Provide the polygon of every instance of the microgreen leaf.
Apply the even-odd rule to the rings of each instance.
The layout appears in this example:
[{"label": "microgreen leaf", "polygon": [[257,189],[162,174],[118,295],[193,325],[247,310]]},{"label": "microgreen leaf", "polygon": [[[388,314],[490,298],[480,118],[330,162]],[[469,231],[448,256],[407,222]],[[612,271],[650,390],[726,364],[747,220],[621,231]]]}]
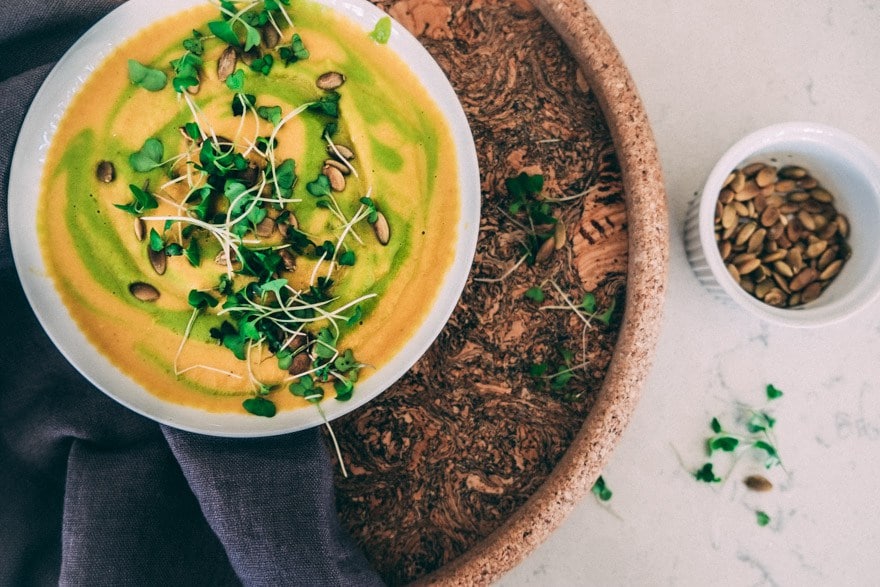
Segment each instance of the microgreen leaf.
[{"label": "microgreen leaf", "polygon": [[356,261],[356,256],[354,250],[350,250],[343,253],[338,257],[338,261],[339,265],[346,266],[353,266]]},{"label": "microgreen leaf", "polygon": [[244,88],[245,75],[243,69],[237,69],[235,72],[227,77],[225,83],[228,89],[234,92],[242,92]]},{"label": "microgreen leaf", "polygon": [[287,278],[280,278],[261,284],[259,288],[262,296],[270,292],[281,298],[283,289],[287,286],[288,282]]},{"label": "microgreen leaf", "polygon": [[609,501],[613,495],[612,491],[608,488],[604,478],[600,475],[592,487],[591,491],[599,500],[604,501]]},{"label": "microgreen leaf", "polygon": [[278,368],[285,371],[289,369],[292,363],[294,354],[289,349],[285,348],[285,349],[277,351],[275,355],[278,363]]},{"label": "microgreen leaf", "polygon": [[310,194],[316,197],[329,196],[331,195],[329,178],[323,174],[319,174],[315,181],[307,183],[306,188]]},{"label": "microgreen leaf", "polygon": [[138,172],[147,172],[159,167],[163,164],[164,148],[162,142],[156,138],[148,138],[144,143],[140,150],[130,155],[129,162],[132,168]]},{"label": "microgreen leaf", "polygon": [[128,64],[129,79],[133,83],[149,91],[154,92],[162,90],[167,85],[167,75],[161,70],[150,68],[133,59],[129,59]]},{"label": "microgreen leaf", "polygon": [[530,175],[522,171],[519,175],[505,180],[505,185],[509,194],[515,198],[519,198],[528,195],[534,195],[539,193],[543,190],[544,178],[542,174]]},{"label": "microgreen leaf", "polygon": [[568,370],[558,373],[551,378],[551,387],[556,390],[560,390],[564,388],[573,377],[574,375],[573,371]]},{"label": "microgreen leaf", "polygon": [[197,30],[193,30],[191,37],[184,40],[183,45],[184,49],[195,55],[199,56],[202,55],[204,50],[202,40],[203,34]]},{"label": "microgreen leaf", "polygon": [[201,135],[199,125],[194,122],[189,122],[184,125],[184,130],[188,137],[195,141],[201,140]]},{"label": "microgreen leaf", "polygon": [[359,364],[355,358],[352,349],[346,349],[346,351],[338,356],[334,361],[334,368],[342,373],[346,373],[351,370],[357,368]]},{"label": "microgreen leaf", "polygon": [[545,363],[534,364],[530,365],[529,372],[532,377],[540,377],[544,375],[548,369],[548,365]]},{"label": "microgreen leaf", "polygon": [[231,104],[231,109],[234,116],[243,116],[249,107],[254,107],[256,100],[256,96],[252,94],[237,93],[233,98]]},{"label": "microgreen leaf", "polygon": [[337,92],[330,92],[320,98],[308,106],[308,110],[316,112],[335,118],[339,116],[339,106],[340,94]]},{"label": "microgreen leaf", "polygon": [[769,468],[780,462],[777,450],[770,444],[762,440],[758,440],[753,445],[756,449],[762,450],[766,453],[768,457],[765,463],[765,467]]},{"label": "microgreen leaf", "polygon": [[205,292],[193,289],[188,293],[188,302],[191,307],[198,309],[204,309],[208,307],[213,307],[217,306],[218,302],[213,296]]},{"label": "microgreen leaf", "polygon": [[252,414],[263,417],[271,417],[275,416],[277,410],[275,404],[270,400],[259,396],[244,400],[242,404],[245,410]]},{"label": "microgreen leaf", "polygon": [[758,510],[756,513],[756,520],[758,525],[762,527],[767,526],[771,520],[769,515],[763,511]]},{"label": "microgreen leaf", "polygon": [[310,55],[298,33],[294,33],[292,36],[290,46],[279,48],[279,55],[284,61],[286,66],[301,60],[307,59]]},{"label": "microgreen leaf", "polygon": [[288,196],[293,186],[296,179],[295,170],[295,161],[292,159],[286,159],[279,165],[275,167],[274,175],[278,184],[282,191],[282,196]]},{"label": "microgreen leaf", "polygon": [[317,343],[315,345],[314,351],[316,356],[323,359],[332,359],[336,354],[336,336],[327,328],[322,328],[316,336]]},{"label": "microgreen leaf", "polygon": [[241,43],[233,29],[231,22],[220,20],[222,21],[213,21],[208,23],[208,27],[212,34],[229,44],[236,46],[240,46]]},{"label": "microgreen leaf", "polygon": [[601,314],[596,317],[598,320],[607,325],[609,325],[616,307],[616,298],[612,298],[611,303],[607,309]]},{"label": "microgreen leaf", "polygon": [[138,215],[149,209],[154,209],[158,207],[158,203],[154,196],[135,185],[130,185],[129,187],[134,199],[131,203],[124,205],[114,204],[115,207],[133,214]]},{"label": "microgreen leaf", "polygon": [[294,395],[300,397],[306,397],[314,394],[316,390],[315,382],[311,376],[305,375],[292,382],[289,386],[289,391]]},{"label": "microgreen leaf", "polygon": [[280,123],[282,116],[282,110],[280,106],[261,106],[257,108],[257,114],[262,118],[270,122],[276,126]]},{"label": "microgreen leaf", "polygon": [[540,303],[544,301],[545,297],[544,293],[540,287],[535,286],[530,288],[524,293],[524,297],[536,302]]},{"label": "microgreen leaf", "polygon": [[378,43],[382,44],[386,44],[389,40],[391,36],[391,29],[392,25],[391,20],[388,16],[383,16],[376,23],[373,30],[369,33],[369,37]]},{"label": "microgreen leaf", "polygon": [[251,70],[268,77],[274,63],[274,59],[271,54],[267,54],[259,58],[254,60],[250,65]]},{"label": "microgreen leaf", "polygon": [[768,384],[766,388],[766,392],[768,400],[772,400],[777,399],[783,396],[783,392],[771,384]]},{"label": "microgreen leaf", "polygon": [[254,27],[244,22],[246,30],[246,33],[244,50],[249,51],[260,44],[261,40],[260,34],[258,30]]},{"label": "microgreen leaf", "polygon": [[722,480],[714,475],[712,463],[706,462],[702,467],[702,468],[695,472],[694,475],[697,480],[708,483],[714,483],[719,482]]},{"label": "microgreen leaf", "polygon": [[709,440],[708,446],[710,455],[715,451],[734,452],[741,441],[738,438],[730,436],[718,436]]},{"label": "microgreen leaf", "polygon": [[335,399],[339,401],[347,401],[352,397],[354,389],[354,385],[349,379],[343,379],[334,381],[334,389],[336,393]]},{"label": "microgreen leaf", "polygon": [[293,395],[304,398],[311,402],[320,401],[324,396],[324,390],[317,386],[314,379],[307,375],[304,375],[292,383],[288,388]]},{"label": "microgreen leaf", "polygon": [[185,249],[184,253],[191,266],[196,267],[200,266],[201,260],[201,253],[199,245],[197,240],[191,239]]},{"label": "microgreen leaf", "polygon": [[149,234],[149,248],[156,252],[162,251],[164,249],[165,245],[163,237],[152,227]]},{"label": "microgreen leaf", "polygon": [[581,308],[589,314],[594,313],[597,309],[597,304],[595,294],[591,292],[587,292],[584,296],[581,304]]},{"label": "microgreen leaf", "polygon": [[378,211],[376,207],[375,202],[370,198],[365,196],[360,198],[359,202],[366,207],[368,211],[367,219],[370,224],[375,224],[378,220]]},{"label": "microgreen leaf", "polygon": [[363,311],[360,305],[357,305],[353,313],[346,321],[346,325],[352,326],[358,323],[362,319],[363,315]]}]

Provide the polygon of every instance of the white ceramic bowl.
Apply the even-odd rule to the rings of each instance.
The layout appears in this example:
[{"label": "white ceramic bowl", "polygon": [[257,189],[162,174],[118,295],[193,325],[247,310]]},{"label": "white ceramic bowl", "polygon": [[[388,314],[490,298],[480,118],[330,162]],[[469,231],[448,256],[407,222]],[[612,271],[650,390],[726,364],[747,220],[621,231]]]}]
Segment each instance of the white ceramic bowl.
[{"label": "white ceramic bowl", "polygon": [[[685,228],[685,245],[689,261],[699,281],[718,297],[729,299],[764,321],[798,327],[816,327],[840,321],[857,312],[874,299],[880,290],[880,158],[863,142],[835,128],[811,122],[790,122],[770,126],[750,134],[733,145],[721,158],[710,173],[701,193],[691,204]],[[797,165],[804,167],[834,196],[836,209],[847,216],[851,225],[849,241],[853,254],[840,273],[815,301],[791,308],[778,308],[764,303],[741,288],[728,272],[718,250],[713,227],[716,202],[723,183],[732,170],[757,161],[771,163],[776,166]]]},{"label": "white ceramic bowl", "polygon": [[[243,413],[212,413],[163,401],[120,371],[90,343],[70,317],[44,265],[37,237],[37,201],[45,156],[61,116],[89,74],[120,43],[154,21],[170,16],[207,0],[130,0],[109,14],[79,39],[51,72],[35,98],[22,127],[11,166],[8,209],[13,257],[25,292],[43,328],[66,358],[94,385],[124,405],[141,414],[174,427],[212,435],[246,437],[287,433],[319,425],[324,421],[319,411],[310,408],[281,412],[272,418],[262,418]],[[406,373],[437,337],[456,306],[470,271],[479,231],[480,185],[476,153],[468,122],[457,98],[444,73],[420,43],[395,21],[387,44],[417,75],[446,118],[453,136],[459,170],[459,189],[462,197],[455,256],[429,314],[400,352],[359,385],[350,402],[324,401],[321,405],[328,420],[338,417],[374,398]],[[362,27],[366,35],[385,13],[366,0],[313,0],[338,11]]]}]

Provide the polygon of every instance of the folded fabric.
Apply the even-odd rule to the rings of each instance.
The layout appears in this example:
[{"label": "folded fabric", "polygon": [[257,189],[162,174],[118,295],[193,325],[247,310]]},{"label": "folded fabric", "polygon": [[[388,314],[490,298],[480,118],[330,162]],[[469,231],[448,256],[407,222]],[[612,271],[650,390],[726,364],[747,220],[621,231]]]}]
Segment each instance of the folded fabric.
[{"label": "folded fabric", "polygon": [[0,585],[380,585],[381,581],[337,521],[331,461],[318,430],[262,439],[226,439],[195,435],[156,424],[118,405],[83,379],[55,349],[30,310],[12,264],[6,213],[9,165],[18,129],[33,97],[54,62],[87,27],[120,2],[110,0],[50,1],[37,6],[27,0],[6,0],[0,26],[0,117],[7,126],[0,139],[0,364]]}]

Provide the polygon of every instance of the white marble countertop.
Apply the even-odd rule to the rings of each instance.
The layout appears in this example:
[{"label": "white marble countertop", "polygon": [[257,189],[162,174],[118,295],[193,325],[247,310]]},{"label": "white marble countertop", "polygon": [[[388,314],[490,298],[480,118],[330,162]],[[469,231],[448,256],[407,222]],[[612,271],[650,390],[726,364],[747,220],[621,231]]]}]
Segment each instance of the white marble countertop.
[{"label": "white marble countertop", "polygon": [[[499,582],[503,585],[870,585],[880,583],[880,505],[875,498],[880,474],[880,301],[841,324],[816,330],[796,330],[762,323],[739,309],[715,299],[702,289],[688,266],[681,239],[686,208],[718,157],[735,141],[755,129],[780,121],[809,120],[837,126],[880,150],[880,0],[795,0],[730,2],[683,0],[588,0],[623,55],[646,105],[662,160],[669,200],[671,261],[663,327],[653,367],[634,417],[603,475],[614,495],[606,505],[586,498],[544,544]],[[787,473],[777,466],[763,473],[776,484],[770,493],[749,492],[740,481],[763,466],[748,456],[740,461],[726,483],[710,485],[696,481],[691,473],[706,461],[704,444],[713,415],[732,429],[739,402],[764,408],[766,384],[777,386],[785,395],[768,405],[776,421],[777,446]],[[756,510],[766,511],[772,521],[762,528],[756,521]],[[717,472],[726,476],[728,467],[718,458]]]}]

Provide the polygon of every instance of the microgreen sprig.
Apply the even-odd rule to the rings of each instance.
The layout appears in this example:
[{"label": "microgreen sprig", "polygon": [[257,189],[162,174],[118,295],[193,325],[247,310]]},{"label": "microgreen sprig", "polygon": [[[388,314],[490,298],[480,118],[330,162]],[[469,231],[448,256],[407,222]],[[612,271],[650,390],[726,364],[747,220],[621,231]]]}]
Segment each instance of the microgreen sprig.
[{"label": "microgreen sprig", "polygon": [[[779,466],[785,469],[778,451],[776,439],[773,431],[776,421],[765,409],[742,406],[745,420],[745,433],[736,433],[725,429],[717,417],[713,417],[710,422],[710,428],[713,434],[706,439],[706,449],[709,459],[719,453],[729,453],[735,458],[726,477],[728,477],[744,454],[755,450],[761,454],[765,468],[769,469],[775,466]],[[709,483],[720,481],[713,471],[711,462],[707,462],[694,475],[697,480]],[[766,386],[765,392],[768,401],[773,401],[783,396],[782,392],[772,384]]]}]

